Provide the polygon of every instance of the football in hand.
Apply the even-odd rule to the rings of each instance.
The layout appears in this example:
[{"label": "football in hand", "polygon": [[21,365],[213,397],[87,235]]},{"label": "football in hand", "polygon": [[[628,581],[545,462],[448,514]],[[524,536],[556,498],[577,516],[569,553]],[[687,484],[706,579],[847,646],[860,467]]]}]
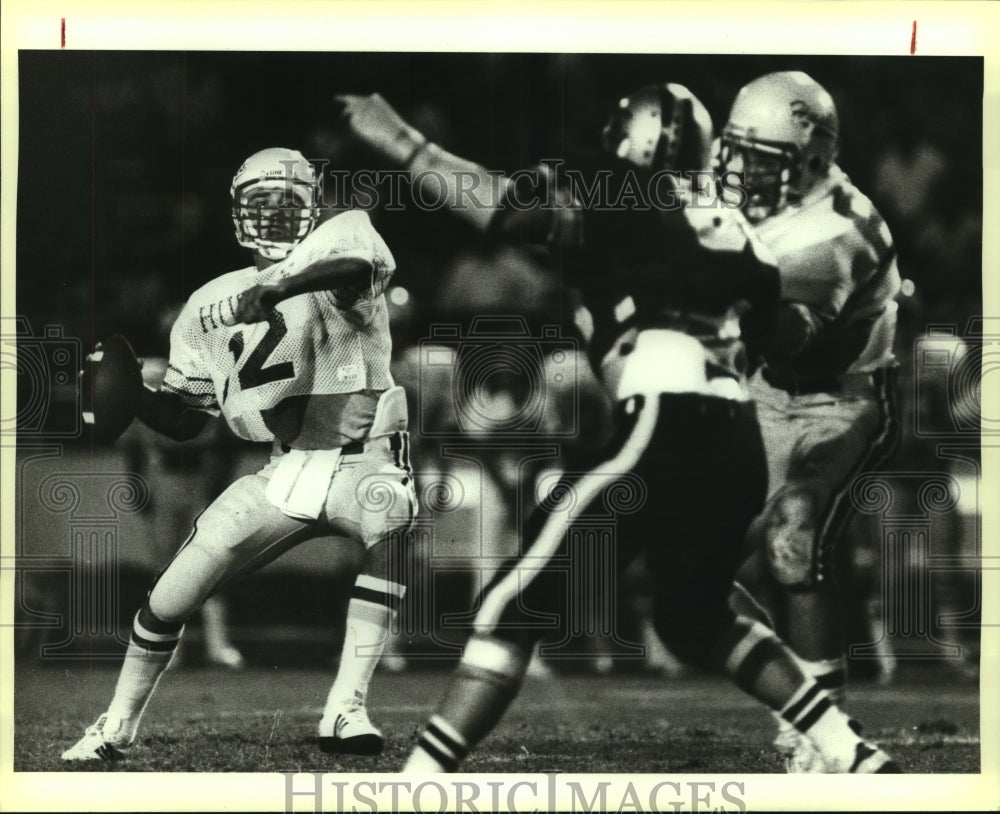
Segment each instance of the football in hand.
[{"label": "football in hand", "polygon": [[113,335],[99,343],[93,352],[86,357],[84,367],[80,372],[79,381],[83,419],[90,426],[93,439],[100,444],[108,444],[114,441],[126,430],[138,411],[143,382],[140,362],[128,341],[122,335]]}]

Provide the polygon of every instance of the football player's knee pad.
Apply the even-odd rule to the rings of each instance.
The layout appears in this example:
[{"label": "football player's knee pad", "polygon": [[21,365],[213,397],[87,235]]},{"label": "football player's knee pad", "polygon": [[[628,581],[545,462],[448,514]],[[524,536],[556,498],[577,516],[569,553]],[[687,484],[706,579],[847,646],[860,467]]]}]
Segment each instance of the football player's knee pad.
[{"label": "football player's knee pad", "polygon": [[187,594],[170,590],[169,583],[158,581],[153,587],[143,607],[147,609],[150,616],[164,623],[170,623],[181,625],[187,622],[199,609],[202,600],[195,593]]},{"label": "football player's knee pad", "polygon": [[796,588],[807,587],[813,582],[815,574],[816,541],[816,495],[801,486],[779,491],[769,502],[760,520],[759,530],[761,535],[767,566],[774,579],[783,586]]}]

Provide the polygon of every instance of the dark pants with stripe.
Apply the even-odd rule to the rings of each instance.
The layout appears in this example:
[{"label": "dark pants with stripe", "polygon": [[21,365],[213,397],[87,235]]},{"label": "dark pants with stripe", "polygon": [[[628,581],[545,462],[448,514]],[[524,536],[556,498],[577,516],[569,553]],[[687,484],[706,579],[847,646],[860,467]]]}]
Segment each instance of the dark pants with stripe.
[{"label": "dark pants with stripe", "polygon": [[567,473],[541,506],[529,516],[522,531],[523,557],[498,573],[485,593],[477,620],[477,628],[528,650],[551,628],[553,616],[560,626],[585,609],[572,603],[603,602],[607,597],[580,596],[567,583],[567,560],[580,555],[578,541],[600,529],[613,551],[618,575],[644,551],[654,589],[654,622],[661,639],[682,660],[700,666],[715,666],[716,643],[734,618],[727,602],[748,526],[761,509],[766,495],[766,462],[753,404],[694,394],[663,394],[652,398],[634,397],[616,406],[616,436],[595,466],[583,472]]}]

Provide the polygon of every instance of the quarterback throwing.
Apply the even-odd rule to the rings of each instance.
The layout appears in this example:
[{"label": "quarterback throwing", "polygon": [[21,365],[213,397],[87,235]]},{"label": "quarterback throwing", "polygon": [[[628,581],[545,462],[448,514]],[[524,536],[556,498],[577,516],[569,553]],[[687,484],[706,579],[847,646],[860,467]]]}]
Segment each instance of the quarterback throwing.
[{"label": "quarterback throwing", "polygon": [[383,292],[395,268],[392,255],[363,212],[342,212],[319,225],[319,186],[313,167],[296,150],[266,149],[248,158],[232,183],[233,216],[238,242],[253,251],[254,265],[216,278],[193,294],[172,328],[168,371],[159,391],[143,390],[138,400],[138,419],[178,441],[195,436],[211,415],[221,415],[241,439],[273,443],[270,461],[260,472],[234,481],[198,518],[187,540],[157,580],[135,618],[131,639],[111,705],[78,743],[61,755],[66,761],[121,758],[134,741],[143,711],[181,636],[185,621],[227,581],[258,569],[306,539],[339,535],[367,548],[367,561],[352,594],[340,668],[319,726],[320,746],[326,751],[376,753],[382,750],[382,734],[368,721],[364,696],[404,587],[385,578],[386,545],[399,542],[413,519],[417,503],[409,463],[405,396],[389,375],[390,334]]}]

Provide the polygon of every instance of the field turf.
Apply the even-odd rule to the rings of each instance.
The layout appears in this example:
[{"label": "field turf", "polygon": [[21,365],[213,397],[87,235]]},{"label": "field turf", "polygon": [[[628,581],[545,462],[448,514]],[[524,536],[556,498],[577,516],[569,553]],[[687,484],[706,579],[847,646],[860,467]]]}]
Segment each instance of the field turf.
[{"label": "field turf", "polygon": [[[322,754],[315,745],[315,730],[333,671],[256,667],[238,673],[195,667],[167,672],[149,706],[139,742],[125,761],[113,764],[64,764],[58,757],[106,707],[117,675],[118,663],[64,662],[58,665],[19,664],[15,676],[15,771],[126,771],[271,772],[276,771],[397,772],[450,677],[447,669],[413,669],[402,674],[377,673],[368,699],[371,716],[387,735],[386,751],[379,757],[345,757]],[[675,680],[617,673],[597,676],[579,674],[529,679],[505,719],[462,767],[471,772],[777,773],[784,771],[772,747],[773,725],[768,713],[722,679],[700,677]],[[912,669],[891,687],[855,684],[848,709],[863,723],[866,731],[912,773],[966,773],[979,771],[978,687],[936,670]]]}]

